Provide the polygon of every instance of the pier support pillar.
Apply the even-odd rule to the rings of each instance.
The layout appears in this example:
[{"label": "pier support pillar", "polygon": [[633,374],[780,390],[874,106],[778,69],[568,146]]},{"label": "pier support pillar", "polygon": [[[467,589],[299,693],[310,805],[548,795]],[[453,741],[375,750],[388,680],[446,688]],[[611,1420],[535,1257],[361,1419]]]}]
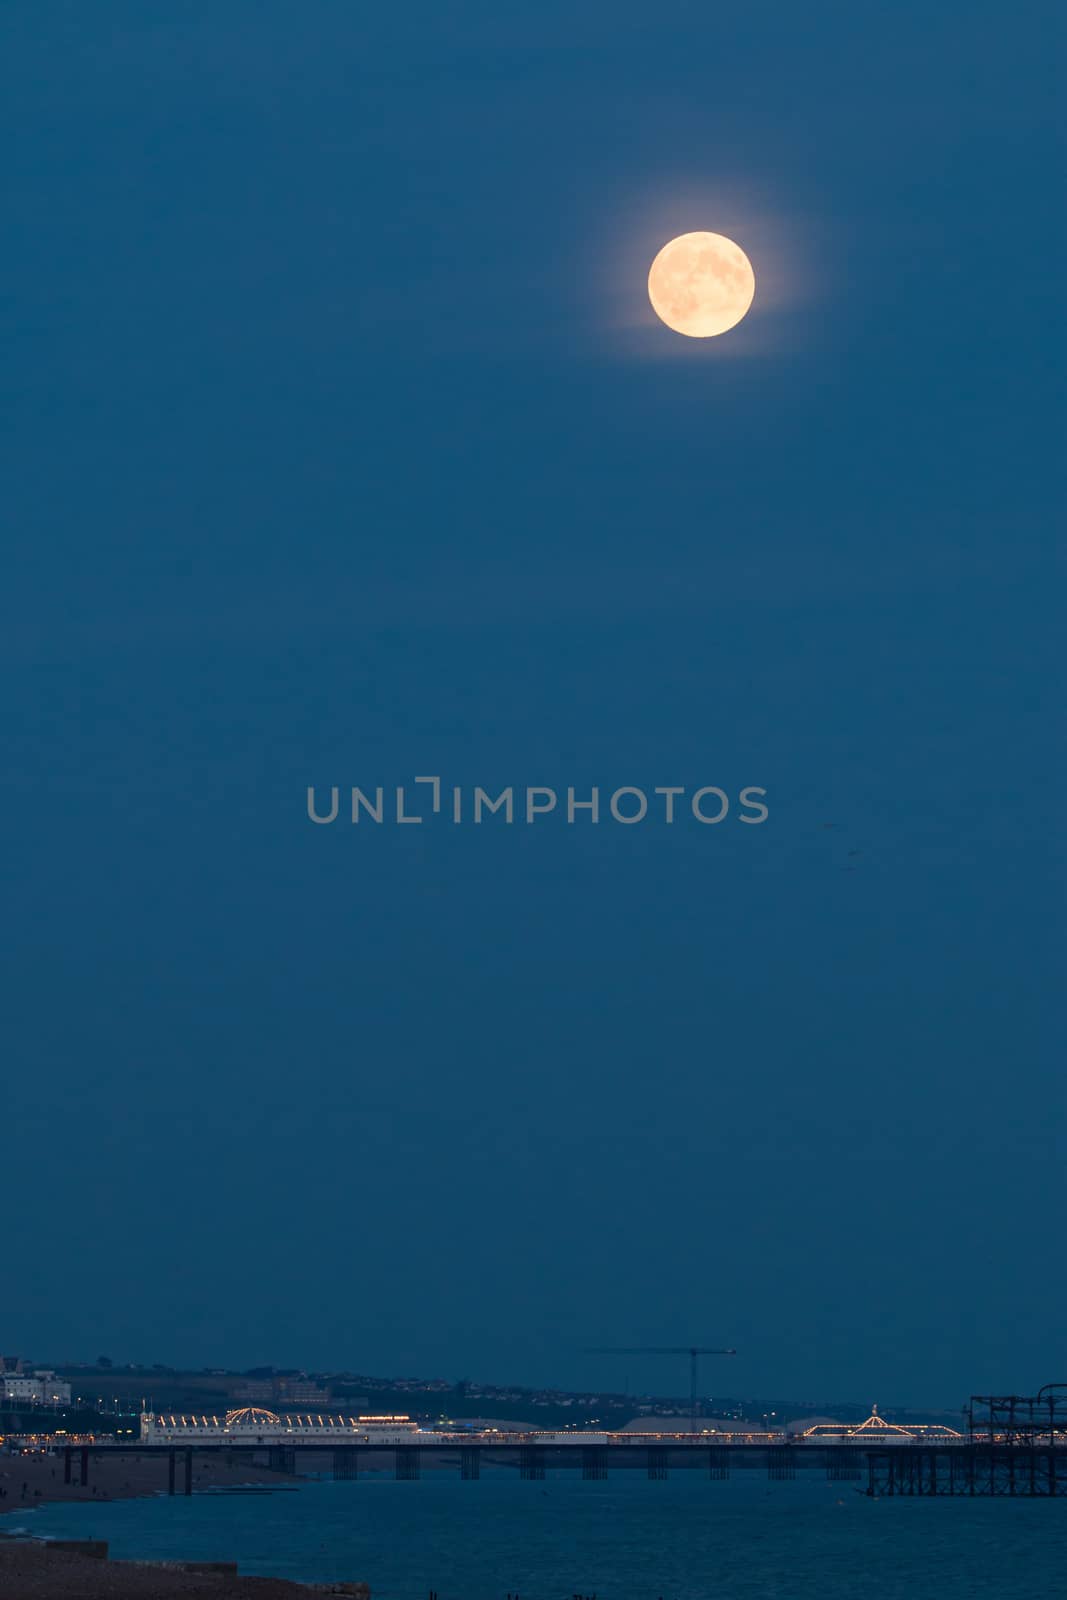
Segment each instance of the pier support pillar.
[{"label": "pier support pillar", "polygon": [[168,1495],[173,1496],[175,1492],[176,1470],[176,1452],[173,1448],[168,1451]]},{"label": "pier support pillar", "polygon": [[191,1497],[193,1484],[193,1452],[191,1448],[187,1448],[185,1452],[184,1494]]},{"label": "pier support pillar", "polygon": [[89,1449],[84,1446],[81,1450],[80,1470],[81,1474],[81,1483],[83,1487],[88,1485],[89,1479]]},{"label": "pier support pillar", "polygon": [[536,1446],[523,1446],[520,1451],[520,1475],[522,1479],[543,1480],[545,1476],[544,1453],[543,1448]]},{"label": "pier support pillar", "polygon": [[725,1480],[729,1478],[730,1471],[728,1447],[708,1447],[708,1476],[714,1480]]},{"label": "pier support pillar", "polygon": [[461,1447],[460,1457],[461,1479],[468,1481],[480,1479],[481,1449],[476,1446]]},{"label": "pier support pillar", "polygon": [[582,1451],[582,1477],[586,1480],[603,1480],[607,1478],[607,1470],[605,1450],[603,1446],[583,1446]]},{"label": "pier support pillar", "polygon": [[668,1476],[668,1459],[666,1447],[649,1447],[647,1453],[647,1475],[650,1480],[665,1480]]},{"label": "pier support pillar", "polygon": [[333,1476],[335,1480],[342,1481],[355,1480],[358,1475],[358,1459],[357,1450],[352,1447],[334,1448],[333,1455]]},{"label": "pier support pillar", "polygon": [[835,1481],[855,1480],[861,1477],[860,1453],[857,1449],[847,1446],[828,1446],[824,1452],[825,1475],[828,1480]]},{"label": "pier support pillar", "polygon": [[64,1450],[64,1483],[68,1485],[72,1482],[72,1448],[68,1445]]},{"label": "pier support pillar", "polygon": [[795,1478],[796,1469],[792,1451],[787,1447],[773,1447],[767,1450],[767,1469],[768,1477],[773,1480],[783,1480]]},{"label": "pier support pillar", "polygon": [[395,1475],[398,1480],[409,1481],[419,1480],[421,1473],[421,1452],[417,1446],[397,1446],[395,1454]]}]

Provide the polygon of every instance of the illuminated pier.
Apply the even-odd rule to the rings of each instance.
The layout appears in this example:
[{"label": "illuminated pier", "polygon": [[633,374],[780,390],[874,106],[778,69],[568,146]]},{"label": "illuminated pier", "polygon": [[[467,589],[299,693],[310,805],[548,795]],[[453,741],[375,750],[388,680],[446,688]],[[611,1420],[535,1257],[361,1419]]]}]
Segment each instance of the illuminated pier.
[{"label": "illuminated pier", "polygon": [[801,1432],[704,1430],[689,1433],[584,1430],[470,1431],[421,1427],[406,1415],[368,1416],[339,1413],[276,1413],[254,1406],[216,1416],[144,1413],[139,1438],[130,1442],[38,1440],[63,1451],[65,1480],[88,1484],[91,1458],[110,1455],[156,1455],[166,1460],[168,1493],[192,1493],[194,1454],[207,1452],[261,1459],[276,1471],[293,1474],[302,1466],[319,1470],[325,1455],[336,1478],[353,1479],[390,1461],[398,1480],[417,1481],[425,1467],[457,1470],[464,1480],[478,1480],[485,1466],[516,1470],[522,1479],[542,1481],[550,1470],[580,1470],[584,1479],[602,1481],[612,1470],[637,1470],[655,1481],[676,1469],[697,1470],[712,1480],[727,1479],[734,1470],[765,1470],[770,1479],[785,1480],[814,1469],[871,1495],[982,1495],[1057,1496],[1067,1493],[1067,1385],[1049,1385],[1033,1397],[972,1397],[965,1434],[941,1425],[898,1425],[878,1415],[876,1407],[862,1424],[818,1423]]}]

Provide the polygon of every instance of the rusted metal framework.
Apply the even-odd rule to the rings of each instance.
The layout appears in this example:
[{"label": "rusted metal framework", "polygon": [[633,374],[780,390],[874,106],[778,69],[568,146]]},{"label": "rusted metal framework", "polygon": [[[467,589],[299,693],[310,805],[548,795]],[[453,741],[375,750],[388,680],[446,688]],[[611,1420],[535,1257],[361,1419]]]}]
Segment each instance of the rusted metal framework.
[{"label": "rusted metal framework", "polygon": [[1053,1497],[1067,1495],[1067,1449],[1023,1445],[992,1445],[979,1443],[941,1448],[901,1446],[868,1453],[868,1493],[873,1496],[983,1496]]},{"label": "rusted metal framework", "polygon": [[1061,1447],[1067,1445],[1067,1383],[1053,1383],[1043,1386],[1034,1396],[972,1396],[967,1407],[968,1439],[975,1444]]},{"label": "rusted metal framework", "polygon": [[1057,1497],[1067,1495],[1067,1384],[1054,1383],[1043,1386],[1035,1395],[972,1396],[965,1410],[968,1431],[959,1444],[894,1445],[868,1452],[868,1493],[875,1495]]}]

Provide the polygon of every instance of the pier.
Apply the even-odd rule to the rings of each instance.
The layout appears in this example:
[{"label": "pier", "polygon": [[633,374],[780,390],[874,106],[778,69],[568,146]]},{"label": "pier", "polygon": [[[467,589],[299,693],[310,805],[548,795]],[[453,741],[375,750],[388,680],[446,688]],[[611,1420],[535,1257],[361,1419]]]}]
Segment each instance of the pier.
[{"label": "pier", "polygon": [[399,1481],[418,1481],[424,1469],[456,1471],[464,1481],[478,1481],[486,1467],[512,1469],[522,1480],[543,1481],[549,1471],[572,1470],[588,1481],[602,1481],[617,1470],[638,1472],[655,1482],[678,1470],[698,1471],[714,1482],[725,1480],[735,1471],[762,1470],[770,1480],[783,1481],[814,1470],[872,1496],[1000,1496],[1055,1497],[1067,1494],[1067,1385],[1052,1384],[1032,1396],[973,1396],[966,1411],[966,1432],[933,1425],[902,1428],[873,1413],[860,1425],[818,1424],[801,1433],[704,1431],[687,1433],[495,1432],[470,1433],[421,1429],[407,1417],[351,1418],[303,1414],[283,1416],[252,1407],[220,1417],[143,1417],[141,1438],[127,1442],[87,1439],[62,1445],[65,1483],[89,1484],[92,1460],[123,1455],[159,1457],[169,1494],[193,1494],[195,1455],[224,1453],[229,1460],[253,1459],[280,1473],[329,1472],[337,1479],[358,1480],[362,1471],[390,1469]]}]

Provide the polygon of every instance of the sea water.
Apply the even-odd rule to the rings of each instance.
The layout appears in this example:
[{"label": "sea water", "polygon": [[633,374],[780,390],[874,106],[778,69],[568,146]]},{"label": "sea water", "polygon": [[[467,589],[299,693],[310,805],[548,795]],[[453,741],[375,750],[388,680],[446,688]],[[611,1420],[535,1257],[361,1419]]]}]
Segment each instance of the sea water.
[{"label": "sea water", "polygon": [[374,1475],[352,1482],[310,1481],[296,1491],[252,1494],[213,1493],[101,1504],[56,1504],[26,1516],[23,1524],[36,1535],[107,1538],[115,1558],[236,1560],[242,1572],[308,1580],[365,1580],[377,1600],[487,1600],[561,1600],[594,1595],[600,1600],[939,1600],[1020,1600],[1039,1592],[1057,1592],[1067,1576],[1067,1502],[1061,1500],[868,1498],[853,1483],[832,1483],[808,1472],[792,1481],[772,1482],[753,1470],[719,1483],[689,1470],[659,1482],[628,1471],[604,1481],[583,1481],[573,1473],[550,1474],[544,1481],[521,1481],[513,1473],[491,1471],[471,1482],[438,1471],[412,1483]]}]

